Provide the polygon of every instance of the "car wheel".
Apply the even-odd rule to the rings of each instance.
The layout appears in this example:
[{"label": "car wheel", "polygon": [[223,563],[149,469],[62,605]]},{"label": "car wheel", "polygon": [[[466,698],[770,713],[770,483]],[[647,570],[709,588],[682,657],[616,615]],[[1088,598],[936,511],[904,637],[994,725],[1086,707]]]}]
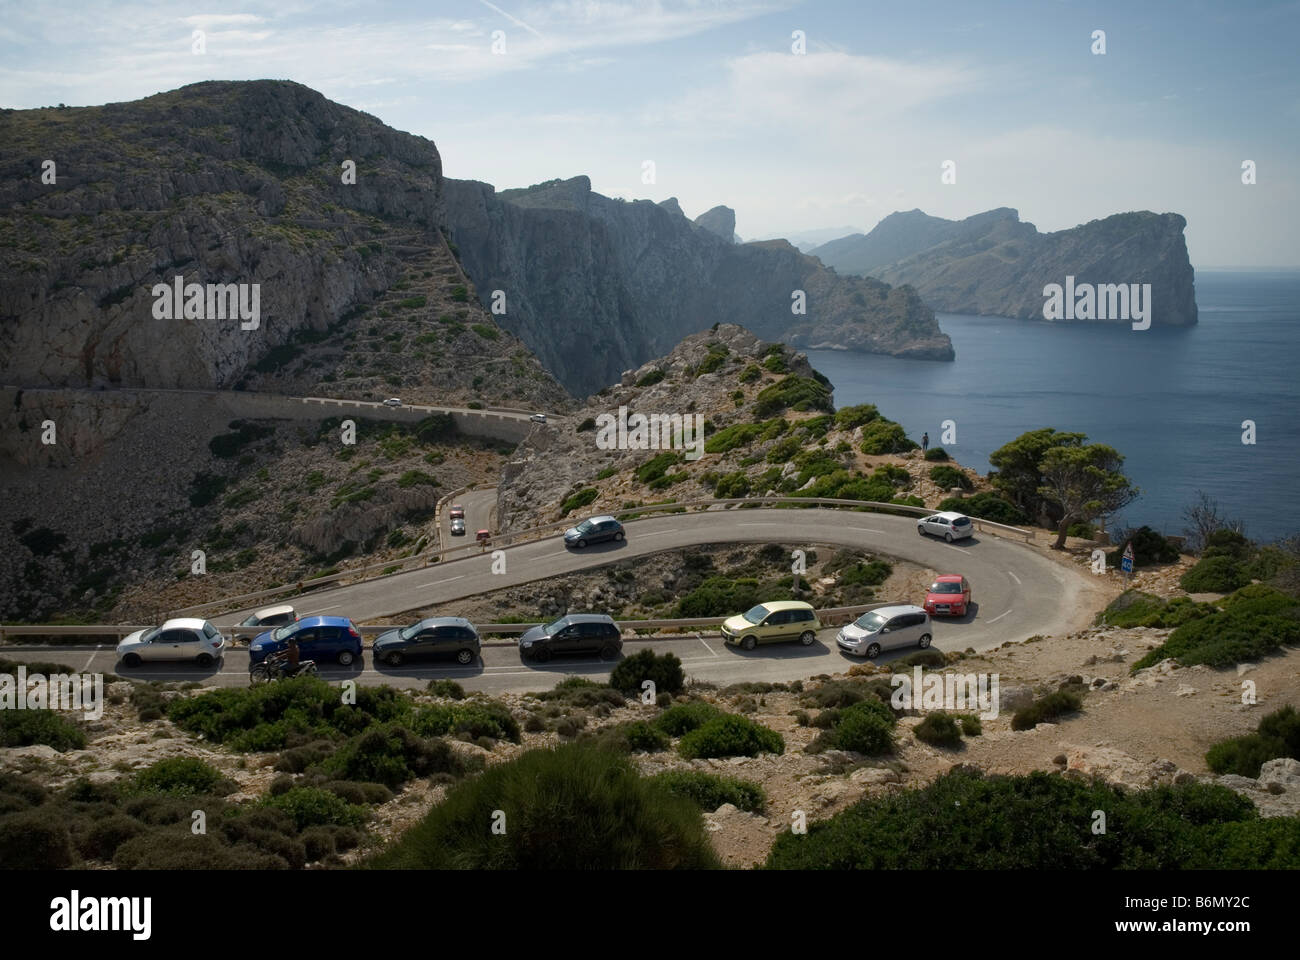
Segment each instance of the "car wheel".
[{"label": "car wheel", "polygon": [[614,541],[622,541],[624,538],[624,533],[621,531],[615,533],[613,537]]},{"label": "car wheel", "polygon": [[142,663],[141,658],[136,654],[130,653],[125,655],[123,659],[124,664],[129,667],[137,667]]},{"label": "car wheel", "polygon": [[462,649],[456,654],[456,658],[459,663],[463,665],[467,665],[473,662],[475,655],[473,651],[469,649]]},{"label": "car wheel", "polygon": [[756,638],[752,636],[746,636],[741,641],[741,647],[745,650],[754,650],[757,644]]},{"label": "car wheel", "polygon": [[920,637],[918,645],[921,649],[925,649],[929,647],[931,642],[931,638],[930,634],[925,634]]},{"label": "car wheel", "polygon": [[399,667],[403,662],[404,658],[401,652],[393,651],[388,654],[386,659],[388,664],[393,667]]},{"label": "car wheel", "polygon": [[951,533],[945,533],[945,539],[947,543],[953,543],[953,537]]},{"label": "car wheel", "polygon": [[270,678],[269,668],[264,664],[257,664],[250,668],[249,677],[250,685],[255,685],[269,682]]},{"label": "car wheel", "polygon": [[213,657],[206,653],[202,653],[197,658],[197,664],[201,667],[209,667],[213,662]]},{"label": "car wheel", "polygon": [[814,631],[805,631],[800,635],[799,640],[802,645],[807,646],[812,645],[816,639]]},{"label": "car wheel", "polygon": [[587,543],[586,539],[580,539],[576,542],[576,546],[581,549],[586,547]]},{"label": "car wheel", "polygon": [[866,657],[869,659],[873,659],[879,655],[881,651],[881,646],[877,643],[873,643],[868,646],[865,652]]},{"label": "car wheel", "polygon": [[535,649],[532,655],[534,660],[541,662],[545,662],[550,660],[551,656],[550,650],[543,646]]},{"label": "car wheel", "polygon": [[349,666],[354,662],[355,656],[351,651],[343,650],[337,656],[337,662],[343,666]]},{"label": "car wheel", "polygon": [[923,537],[925,536],[925,532],[923,528],[919,526],[918,525],[917,531],[919,535]]},{"label": "car wheel", "polygon": [[615,645],[611,643],[602,647],[600,651],[600,657],[602,660],[609,661],[616,659],[619,654],[619,648]]}]

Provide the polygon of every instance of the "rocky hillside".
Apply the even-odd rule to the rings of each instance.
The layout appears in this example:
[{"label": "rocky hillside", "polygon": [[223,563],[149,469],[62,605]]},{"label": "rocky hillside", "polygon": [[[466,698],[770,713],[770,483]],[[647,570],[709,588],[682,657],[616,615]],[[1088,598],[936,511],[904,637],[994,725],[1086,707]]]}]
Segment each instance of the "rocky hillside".
[{"label": "rocky hillside", "polygon": [[[125,386],[243,388],[372,397],[406,388],[414,398],[556,407],[568,399],[531,356],[480,309],[441,235],[445,217],[440,158],[433,142],[385,127],[380,121],[291,82],[203,82],[134,102],[85,107],[0,112],[0,349],[0,380],[22,386]],[[251,330],[236,319],[160,318],[153,287],[178,277],[185,283],[258,285],[258,318]]]},{"label": "rocky hillside", "polygon": [[924,302],[937,311],[1043,319],[1044,285],[1064,283],[1068,274],[1079,284],[1151,283],[1153,325],[1184,326],[1197,323],[1193,273],[1183,234],[1186,222],[1182,216],[1144,211],[1119,214],[1066,230],[1042,234],[1032,224],[1020,221],[1017,210],[1001,207],[957,222],[929,216],[918,210],[894,213],[880,222],[870,233],[847,236],[815,248],[810,252],[838,272],[873,276],[891,284],[910,284],[919,291]]},{"label": "rocky hillside", "polygon": [[[825,346],[928,359],[952,359],[952,346],[916,293],[868,278],[842,277],[782,240],[734,244],[734,213],[718,207],[692,222],[675,202],[621,201],[592,192],[589,179],[583,176],[498,192],[487,183],[445,180],[449,230],[462,262],[486,305],[495,290],[504,292],[506,309],[498,322],[521,338],[570,391],[582,395],[617,381],[622,371],[664,354],[685,336],[707,329],[716,322],[743,324],[761,337],[805,348]],[[792,314],[792,293],[800,289],[806,294],[806,314]]]},{"label": "rocky hillside", "polygon": [[[871,404],[835,410],[831,383],[811,367],[806,356],[781,343],[767,343],[742,327],[723,323],[715,329],[687,337],[667,355],[624,373],[618,385],[603,390],[569,417],[529,436],[506,465],[498,491],[498,520],[503,531],[649,503],[798,493],[930,505],[953,493],[929,478],[933,464],[923,460],[899,425],[886,419]],[[617,414],[623,405],[630,413],[702,415],[706,437],[701,458],[689,460],[681,450],[608,450],[598,446],[598,417]],[[982,480],[954,465],[971,491],[980,488]]]}]

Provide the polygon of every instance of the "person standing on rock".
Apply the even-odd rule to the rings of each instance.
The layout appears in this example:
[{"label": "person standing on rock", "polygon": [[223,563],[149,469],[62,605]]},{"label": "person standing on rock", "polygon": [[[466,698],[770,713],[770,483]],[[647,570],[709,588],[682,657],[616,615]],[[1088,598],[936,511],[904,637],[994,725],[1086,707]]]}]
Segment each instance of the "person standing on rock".
[{"label": "person standing on rock", "polygon": [[928,432],[924,432],[922,439],[922,444],[923,454],[928,451],[928,442],[929,444]]}]

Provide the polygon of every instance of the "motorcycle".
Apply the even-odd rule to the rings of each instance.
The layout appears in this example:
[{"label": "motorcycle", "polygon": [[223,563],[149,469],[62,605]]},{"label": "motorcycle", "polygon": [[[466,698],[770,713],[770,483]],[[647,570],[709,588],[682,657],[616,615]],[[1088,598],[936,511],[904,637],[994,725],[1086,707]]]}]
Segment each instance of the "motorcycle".
[{"label": "motorcycle", "polygon": [[300,660],[296,670],[291,667],[286,652],[269,655],[263,662],[250,666],[250,685],[256,685],[297,676],[318,675],[317,663],[313,660]]}]

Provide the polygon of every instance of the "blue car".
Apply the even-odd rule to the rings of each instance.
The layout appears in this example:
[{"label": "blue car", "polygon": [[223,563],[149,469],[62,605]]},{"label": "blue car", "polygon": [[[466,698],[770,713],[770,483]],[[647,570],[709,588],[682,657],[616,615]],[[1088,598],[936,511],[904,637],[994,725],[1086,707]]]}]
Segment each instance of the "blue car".
[{"label": "blue car", "polygon": [[362,637],[354,623],[346,617],[316,616],[303,618],[258,635],[249,646],[250,664],[260,663],[269,655],[287,649],[287,640],[291,635],[297,638],[300,659],[310,659],[318,662],[332,660],[347,667],[362,655]]}]

